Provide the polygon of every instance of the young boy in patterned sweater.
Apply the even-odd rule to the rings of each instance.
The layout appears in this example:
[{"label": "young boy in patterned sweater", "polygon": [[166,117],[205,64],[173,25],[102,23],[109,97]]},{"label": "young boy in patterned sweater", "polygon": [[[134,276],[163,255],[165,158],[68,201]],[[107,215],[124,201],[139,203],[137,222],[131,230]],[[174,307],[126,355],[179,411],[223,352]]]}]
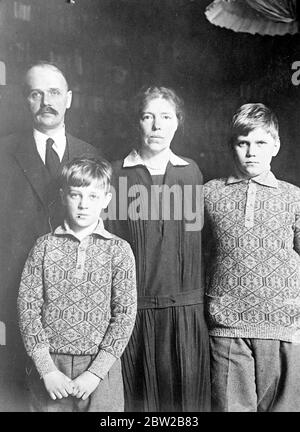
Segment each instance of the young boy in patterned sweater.
[{"label": "young boy in patterned sweater", "polygon": [[205,222],[211,233],[212,244],[206,293],[206,305],[211,347],[212,402],[214,411],[300,411],[300,195],[300,188],[277,179],[270,170],[271,159],[278,153],[280,144],[277,118],[265,105],[257,103],[242,105],[233,116],[231,128],[231,152],[233,156],[235,171],[230,177],[209,181],[205,186]]},{"label": "young boy in patterned sweater", "polygon": [[27,370],[32,411],[123,411],[123,388],[120,357],[128,341],[134,325],[136,310],[136,284],[134,256],[128,243],[105,230],[100,215],[101,210],[106,207],[111,198],[110,188],[111,168],[107,162],[93,159],[76,159],[63,167],[61,195],[66,214],[64,224],[51,233],[39,238],[29,255],[23,271],[18,298],[19,323],[26,351],[34,362]]}]

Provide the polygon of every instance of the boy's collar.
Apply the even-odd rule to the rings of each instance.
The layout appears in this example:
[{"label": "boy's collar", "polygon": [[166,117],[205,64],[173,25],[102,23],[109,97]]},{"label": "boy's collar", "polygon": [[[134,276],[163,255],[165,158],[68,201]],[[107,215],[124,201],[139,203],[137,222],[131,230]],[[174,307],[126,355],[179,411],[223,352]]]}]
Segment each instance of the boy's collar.
[{"label": "boy's collar", "polygon": [[[251,178],[251,181],[253,181],[264,186],[275,188],[278,188],[278,181],[274,175],[271,171],[267,171],[257,176]],[[250,180],[238,175],[232,175],[230,176],[229,176],[226,182],[227,185],[236,183],[241,182],[245,180]]]},{"label": "boy's collar", "polygon": [[[139,165],[145,165],[145,163],[141,157],[137,150],[133,149],[126,158],[125,158],[123,162],[123,166],[124,168],[131,167]],[[188,162],[176,155],[170,150],[169,153],[169,159],[170,163],[174,166],[184,166],[189,165],[189,162]]]},{"label": "boy's collar", "polygon": [[[115,236],[108,232],[104,227],[103,221],[100,217],[98,223],[95,228],[90,231],[89,234],[87,229],[87,235],[95,234],[105,238],[107,239],[111,239],[115,237]],[[63,225],[57,227],[54,232],[55,235],[62,236],[68,234],[72,235],[73,236],[79,240],[82,240],[69,226],[66,220],[65,220],[63,224]]]}]

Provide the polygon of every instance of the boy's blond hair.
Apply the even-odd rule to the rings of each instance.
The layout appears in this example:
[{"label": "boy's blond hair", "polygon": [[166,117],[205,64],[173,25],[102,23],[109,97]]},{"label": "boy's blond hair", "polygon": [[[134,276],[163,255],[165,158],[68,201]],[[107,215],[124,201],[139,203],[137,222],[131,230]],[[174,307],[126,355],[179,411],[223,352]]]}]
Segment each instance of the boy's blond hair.
[{"label": "boy's blond hair", "polygon": [[74,187],[85,187],[90,185],[95,180],[99,183],[99,187],[104,188],[106,193],[108,193],[110,189],[112,170],[110,163],[103,159],[89,158],[76,158],[71,161],[65,164],[62,170],[61,179],[60,185],[62,189],[73,186]]},{"label": "boy's blond hair", "polygon": [[233,116],[231,123],[231,133],[230,142],[231,146],[236,140],[237,136],[242,135],[248,135],[252,131],[257,128],[262,128],[266,130],[278,143],[279,141],[279,125],[277,117],[273,111],[262,103],[248,103],[240,106]]}]

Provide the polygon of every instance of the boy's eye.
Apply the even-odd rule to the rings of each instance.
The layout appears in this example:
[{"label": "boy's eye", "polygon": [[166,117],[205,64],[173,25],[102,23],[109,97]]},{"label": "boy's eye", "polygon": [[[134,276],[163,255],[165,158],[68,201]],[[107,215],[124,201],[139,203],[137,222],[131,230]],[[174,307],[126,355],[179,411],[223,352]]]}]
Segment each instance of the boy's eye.
[{"label": "boy's eye", "polygon": [[236,144],[240,147],[245,147],[249,144],[248,143],[244,141],[240,141]]},{"label": "boy's eye", "polygon": [[71,192],[70,195],[70,197],[74,199],[78,197],[80,195],[77,193]]},{"label": "boy's eye", "polygon": [[91,194],[90,197],[91,200],[93,200],[97,199],[97,195],[95,194]]},{"label": "boy's eye", "polygon": [[171,115],[167,114],[163,115],[163,118],[166,119],[170,119],[173,117]]}]

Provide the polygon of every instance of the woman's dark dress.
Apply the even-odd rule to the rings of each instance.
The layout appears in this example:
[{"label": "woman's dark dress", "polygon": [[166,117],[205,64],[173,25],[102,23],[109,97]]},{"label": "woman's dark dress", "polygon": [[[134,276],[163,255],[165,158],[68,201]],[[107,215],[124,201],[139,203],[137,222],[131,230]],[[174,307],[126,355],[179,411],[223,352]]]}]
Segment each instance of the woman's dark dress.
[{"label": "woman's dark dress", "polygon": [[[196,411],[208,411],[210,407],[209,348],[207,331],[203,311],[203,287],[201,267],[201,230],[186,231],[185,220],[145,220],[128,218],[123,221],[126,202],[136,215],[142,209],[144,213],[150,212],[150,202],[146,203],[145,194],[136,194],[140,187],[149,190],[152,184],[163,182],[167,185],[202,185],[202,177],[198,167],[192,160],[185,159],[189,164],[185,166],[173,166],[169,161],[165,176],[151,176],[148,170],[142,165],[123,167],[123,160],[113,164],[113,183],[120,213],[115,221],[108,221],[108,226],[111,231],[130,242],[135,255],[137,268],[138,309],[134,331],[122,358],[125,395],[125,411],[177,411],[181,412]],[[127,190],[131,188],[133,198],[126,198],[124,183],[127,183]],[[194,197],[189,198],[188,206],[192,212],[191,202],[196,196],[193,188]],[[180,194],[177,189],[175,203]],[[138,195],[140,206],[135,201]]]}]

